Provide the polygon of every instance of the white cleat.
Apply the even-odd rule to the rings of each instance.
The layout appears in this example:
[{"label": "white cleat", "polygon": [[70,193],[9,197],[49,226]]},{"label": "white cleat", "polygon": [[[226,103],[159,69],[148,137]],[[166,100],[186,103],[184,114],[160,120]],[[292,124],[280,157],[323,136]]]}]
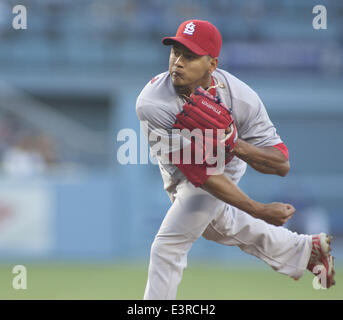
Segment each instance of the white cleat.
[{"label": "white cleat", "polygon": [[[310,259],[308,264],[307,269],[319,277],[319,281],[320,285],[324,288],[329,288],[335,284],[334,275],[335,275],[334,264],[334,258],[331,254],[331,248],[330,246],[332,237],[324,233],[320,233],[319,235],[312,235],[312,249]],[[324,281],[320,281],[324,278],[321,275],[323,272],[325,268],[325,277]]]}]

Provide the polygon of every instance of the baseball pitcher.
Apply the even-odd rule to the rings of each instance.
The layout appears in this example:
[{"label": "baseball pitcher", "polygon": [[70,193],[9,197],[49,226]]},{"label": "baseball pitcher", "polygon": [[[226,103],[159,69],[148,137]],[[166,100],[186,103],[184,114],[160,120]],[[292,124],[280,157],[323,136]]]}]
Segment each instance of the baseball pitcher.
[{"label": "baseball pitcher", "polygon": [[136,112],[149,142],[152,154],[157,158],[165,188],[172,203],[152,244],[148,276],[144,299],[175,299],[178,287],[187,264],[187,255],[195,240],[202,236],[206,239],[228,246],[237,246],[242,250],[261,259],[275,270],[294,279],[299,279],[307,269],[316,274],[322,269],[326,274],[320,285],[328,288],[334,284],[334,266],[330,246],[331,237],[323,233],[316,235],[297,234],[281,226],[294,215],[295,209],[291,204],[275,202],[266,204],[255,201],[246,195],[237,185],[248,164],[260,173],[285,176],[290,168],[288,150],[274,127],[260,98],[249,86],[226,71],[217,68],[222,42],[221,34],[216,27],[207,21],[189,20],[180,24],[175,37],[163,37],[162,44],[171,46],[168,71],[155,76],[143,89],[137,99]]}]

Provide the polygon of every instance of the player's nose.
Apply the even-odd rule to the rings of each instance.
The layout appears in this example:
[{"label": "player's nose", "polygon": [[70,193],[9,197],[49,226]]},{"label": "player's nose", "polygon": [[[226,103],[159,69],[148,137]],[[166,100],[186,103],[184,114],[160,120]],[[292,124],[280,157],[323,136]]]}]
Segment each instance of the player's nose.
[{"label": "player's nose", "polygon": [[184,65],[182,55],[179,55],[176,59],[174,63],[175,66],[179,67],[183,67]]}]

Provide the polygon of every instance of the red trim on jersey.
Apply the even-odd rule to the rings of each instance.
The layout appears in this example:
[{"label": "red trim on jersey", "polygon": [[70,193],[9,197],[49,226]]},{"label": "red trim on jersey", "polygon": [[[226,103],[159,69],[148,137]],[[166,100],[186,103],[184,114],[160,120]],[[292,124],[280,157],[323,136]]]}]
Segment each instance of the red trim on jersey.
[{"label": "red trim on jersey", "polygon": [[160,78],[156,76],[157,77],[152,78],[151,80],[151,84],[152,84],[157,80]]},{"label": "red trim on jersey", "polygon": [[289,154],[287,146],[283,143],[279,143],[279,144],[272,146],[274,147],[281,151],[283,153],[287,160],[289,160]]},{"label": "red trim on jersey", "polygon": [[[213,88],[208,91],[208,92],[215,97],[216,95],[216,88]],[[211,75],[211,82],[210,86],[214,86],[215,84],[213,77]]]},{"label": "red trim on jersey", "polygon": [[[180,163],[174,163],[174,164],[185,176],[195,187],[199,187],[204,184],[207,179],[208,179],[209,175],[207,175],[207,168],[206,164],[202,163],[203,164],[196,164],[195,161],[195,145],[193,141],[189,146],[185,147],[189,150],[190,147],[191,149],[191,153],[192,157],[191,162],[190,164],[184,164],[183,161],[183,150],[180,150]],[[169,156],[170,161],[172,161],[172,153],[170,153]]]}]

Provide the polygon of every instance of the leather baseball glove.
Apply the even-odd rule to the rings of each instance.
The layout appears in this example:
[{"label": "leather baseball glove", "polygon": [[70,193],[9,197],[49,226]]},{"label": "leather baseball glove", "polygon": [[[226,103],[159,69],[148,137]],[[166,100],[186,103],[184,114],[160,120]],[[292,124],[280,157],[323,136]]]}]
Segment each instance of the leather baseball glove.
[{"label": "leather baseball glove", "polygon": [[187,128],[191,133],[193,142],[202,142],[201,146],[197,143],[202,149],[203,162],[208,164],[208,159],[209,153],[215,157],[218,155],[219,146],[221,146],[224,151],[225,157],[225,164],[229,163],[232,159],[233,155],[231,152],[234,148],[237,141],[238,135],[234,120],[232,116],[232,109],[227,107],[220,101],[219,97],[215,97],[201,87],[198,87],[192,95],[187,100],[183,107],[182,111],[176,115],[176,120],[172,127],[175,129],[180,129],[183,136],[187,137],[182,130]]}]

